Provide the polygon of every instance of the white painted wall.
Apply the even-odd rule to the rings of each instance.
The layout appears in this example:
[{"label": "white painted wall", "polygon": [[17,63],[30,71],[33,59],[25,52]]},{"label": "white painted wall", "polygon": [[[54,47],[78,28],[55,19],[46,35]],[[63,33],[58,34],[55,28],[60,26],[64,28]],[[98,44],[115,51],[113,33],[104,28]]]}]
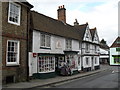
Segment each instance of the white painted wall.
[{"label": "white painted wall", "polygon": [[33,57],[33,56],[32,52],[29,52],[29,76],[32,76],[34,74],[32,73],[37,73],[37,65],[38,67],[37,62],[37,57]]},{"label": "white painted wall", "polygon": [[[51,49],[41,49],[40,46],[40,32],[39,31],[35,31],[34,29],[33,34],[33,52],[38,53],[51,53],[55,54],[53,53],[58,54],[56,53],[60,54],[64,54],[64,52],[63,52],[65,49],[66,44],[65,41],[66,39],[63,37],[52,35],[51,36]],[[75,40],[72,40],[72,50],[79,51],[80,51],[79,48],[79,41]],[[58,42],[61,43],[61,47],[57,47],[57,44]]]},{"label": "white painted wall", "polygon": [[[82,60],[84,61],[82,61],[83,63],[83,68],[91,67],[92,63],[91,62],[91,57],[89,56],[84,56]],[[86,58],[89,58],[89,64],[87,66],[86,62]]]},{"label": "white painted wall", "polygon": [[116,48],[110,48],[110,65],[117,65],[119,64],[114,64],[113,58],[112,55],[120,55],[120,53],[116,52]]},{"label": "white painted wall", "polygon": [[[99,60],[99,56],[94,56],[94,66],[98,66],[100,64]],[[95,62],[95,57],[97,61],[97,63],[95,63]]]}]

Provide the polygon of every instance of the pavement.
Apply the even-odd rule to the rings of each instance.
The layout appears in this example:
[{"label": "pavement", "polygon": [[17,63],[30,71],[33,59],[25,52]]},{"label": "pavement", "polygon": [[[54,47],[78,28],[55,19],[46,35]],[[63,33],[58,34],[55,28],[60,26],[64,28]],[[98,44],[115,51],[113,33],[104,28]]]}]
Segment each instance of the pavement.
[{"label": "pavement", "polygon": [[34,79],[27,82],[22,82],[9,84],[3,85],[3,89],[4,90],[4,88],[16,88],[23,89],[24,87],[24,89],[28,88],[26,89],[33,88],[39,86],[39,87],[48,86],[54,84],[63,82],[75,79],[80,78],[91,75],[102,72],[103,71],[110,70],[110,66],[108,65],[103,65],[99,66],[102,67],[98,70],[88,72],[84,72],[80,73],[70,76],[57,76],[53,78],[45,79]]}]

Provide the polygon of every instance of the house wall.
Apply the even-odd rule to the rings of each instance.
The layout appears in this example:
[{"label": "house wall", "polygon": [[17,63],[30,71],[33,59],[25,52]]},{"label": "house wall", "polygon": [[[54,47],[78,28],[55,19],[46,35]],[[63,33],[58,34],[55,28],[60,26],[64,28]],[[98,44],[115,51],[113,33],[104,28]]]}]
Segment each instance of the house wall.
[{"label": "house wall", "polygon": [[[38,58],[34,58],[30,56],[33,55],[31,53],[42,53],[40,54],[44,53],[43,54],[47,53],[56,55],[56,54],[60,55],[58,54],[64,54],[65,56],[64,50],[66,50],[66,43],[65,39],[66,41],[65,37],[61,37],[56,35],[52,35],[51,33],[51,49],[44,49],[40,48],[40,41],[41,43],[40,39],[41,41],[40,37],[41,33],[40,31],[33,30],[33,46],[32,44],[33,48],[33,51],[30,53],[29,54],[29,59],[32,64],[29,64],[30,69],[32,69],[30,70],[34,69],[32,70],[36,72],[32,72],[31,70],[29,75],[32,75],[33,73],[37,73],[37,68],[39,68],[35,66],[37,66],[37,61],[36,63],[37,59]],[[78,71],[79,70],[81,70],[81,58],[80,53],[76,54],[71,54],[74,56],[75,62],[75,67],[76,69],[73,70],[76,70],[77,69],[76,67],[78,66]],[[79,48],[79,41],[75,40],[72,40],[72,51],[80,51]],[[77,62],[78,58],[79,56],[80,58],[80,64],[78,65],[78,60]],[[57,46],[58,41],[60,43],[60,47]],[[68,53],[67,55],[69,55]]]},{"label": "house wall", "polygon": [[[86,52],[86,42],[83,42],[82,45],[82,54],[81,52],[82,56],[82,64],[83,68],[88,68],[93,66],[91,65],[95,66],[99,66],[99,46],[98,45],[89,43],[90,47],[89,48],[89,52]],[[86,58],[89,58],[89,63],[87,66],[86,63]],[[95,63],[95,57],[97,59],[97,63]],[[96,47],[96,52],[95,49],[95,45]],[[93,61],[92,59],[93,57]],[[87,43],[88,43],[88,42],[87,41]]]},{"label": "house wall", "polygon": [[[91,57],[89,56],[85,56],[82,58],[83,62],[83,68],[86,68],[91,67],[92,63],[91,62]],[[86,62],[86,58],[89,58],[89,63],[88,61],[89,64],[87,66]]]},{"label": "house wall", "polygon": [[[39,31],[35,31],[34,29],[33,34],[33,52],[38,53],[47,53],[60,54],[64,54],[64,52],[62,51],[66,50],[66,48],[65,45],[66,47],[65,39],[66,38],[54,35],[51,35],[51,49],[41,49],[40,46],[40,32]],[[79,51],[79,41],[75,40],[72,40],[72,50],[75,51],[73,50],[78,51]],[[57,46],[57,42],[60,42],[61,43],[61,47],[58,48]]]},{"label": "house wall", "polygon": [[[27,18],[28,14],[27,12],[28,8],[25,6],[21,5],[21,11],[20,26],[8,23],[8,14],[9,4],[8,2],[4,2],[3,1],[2,6],[3,4],[2,9],[3,7],[2,12],[2,31],[3,29],[2,36],[2,62],[3,66],[2,67],[3,70],[2,77],[3,75],[2,80],[4,85],[6,82],[6,77],[9,76],[14,76],[14,82],[25,81],[27,80],[27,60],[26,62],[27,58],[27,23],[28,25],[27,21],[28,22],[27,20],[28,16]],[[20,65],[14,66],[7,66],[6,63],[6,56],[7,44],[7,40],[16,40],[20,42],[20,49],[19,47],[20,51],[19,62]]]},{"label": "house wall", "polygon": [[112,55],[120,55],[120,53],[118,52],[116,52],[116,47],[112,48],[110,48],[110,65],[120,65],[116,63],[114,63],[114,59],[113,59]]}]

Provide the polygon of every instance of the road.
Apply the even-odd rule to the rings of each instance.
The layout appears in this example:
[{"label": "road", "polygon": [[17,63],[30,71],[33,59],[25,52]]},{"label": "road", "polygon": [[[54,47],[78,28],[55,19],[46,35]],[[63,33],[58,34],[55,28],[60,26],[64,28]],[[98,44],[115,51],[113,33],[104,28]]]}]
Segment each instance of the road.
[{"label": "road", "polygon": [[65,83],[66,84],[56,85],[55,89],[56,88],[117,88],[118,86],[118,73],[112,73],[109,71],[105,71],[107,72],[102,72],[98,74],[90,76],[84,78],[80,78],[71,82]]},{"label": "road", "polygon": [[[120,83],[118,83],[118,74],[119,76],[118,72],[118,68],[114,67],[113,66],[110,70],[101,72],[93,75],[81,78],[80,78],[73,80],[61,83],[56,84],[49,86],[42,87],[43,88],[118,88],[118,86]],[[35,89],[42,88],[40,87],[35,87],[37,88]]]}]

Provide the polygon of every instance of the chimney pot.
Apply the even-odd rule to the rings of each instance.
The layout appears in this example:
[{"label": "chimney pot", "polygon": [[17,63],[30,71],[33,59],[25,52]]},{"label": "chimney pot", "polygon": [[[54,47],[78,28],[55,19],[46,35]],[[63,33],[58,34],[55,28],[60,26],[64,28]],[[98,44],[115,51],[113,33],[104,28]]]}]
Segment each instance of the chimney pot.
[{"label": "chimney pot", "polygon": [[57,9],[58,13],[58,20],[63,21],[65,24],[66,22],[66,8],[65,10],[64,5],[61,6],[60,5],[58,11]]}]

